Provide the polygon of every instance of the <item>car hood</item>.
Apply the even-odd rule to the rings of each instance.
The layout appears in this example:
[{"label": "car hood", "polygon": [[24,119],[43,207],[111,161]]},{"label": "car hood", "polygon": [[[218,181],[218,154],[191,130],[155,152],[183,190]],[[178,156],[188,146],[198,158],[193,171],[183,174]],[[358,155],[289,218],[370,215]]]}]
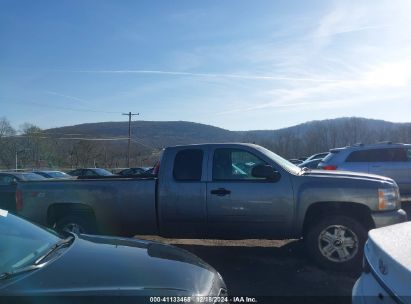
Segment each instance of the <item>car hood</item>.
[{"label": "car hood", "polygon": [[153,242],[121,238],[82,235],[77,237],[71,246],[62,250],[61,256],[50,261],[41,269],[13,278],[9,285],[2,292],[0,284],[0,293],[24,295],[124,295],[177,295],[208,294],[212,287],[213,281],[219,278],[218,273],[210,266],[194,255],[182,249],[175,247]]},{"label": "car hood", "polygon": [[372,180],[382,182],[394,183],[395,184],[394,180],[390,178],[378,175],[356,172],[347,171],[331,170],[318,170],[314,169],[316,170],[308,170],[303,173],[304,175],[308,176],[312,176],[336,178],[342,178],[363,179]]},{"label": "car hood", "polygon": [[411,222],[407,222],[369,231],[369,239],[366,244],[365,249],[365,255],[374,274],[390,289],[398,296],[411,296],[410,281],[411,283]]}]

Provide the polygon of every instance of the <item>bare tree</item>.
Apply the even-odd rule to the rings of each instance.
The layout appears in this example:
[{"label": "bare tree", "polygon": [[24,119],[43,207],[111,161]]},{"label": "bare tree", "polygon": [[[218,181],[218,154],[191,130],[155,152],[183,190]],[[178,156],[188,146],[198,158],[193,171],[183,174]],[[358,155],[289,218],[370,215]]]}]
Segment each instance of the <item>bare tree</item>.
[{"label": "bare tree", "polygon": [[0,120],[0,147],[1,145],[0,154],[0,165],[6,168],[11,168],[14,162],[14,155],[16,148],[16,139],[10,136],[16,135],[16,131],[11,125],[9,121],[3,116]]}]

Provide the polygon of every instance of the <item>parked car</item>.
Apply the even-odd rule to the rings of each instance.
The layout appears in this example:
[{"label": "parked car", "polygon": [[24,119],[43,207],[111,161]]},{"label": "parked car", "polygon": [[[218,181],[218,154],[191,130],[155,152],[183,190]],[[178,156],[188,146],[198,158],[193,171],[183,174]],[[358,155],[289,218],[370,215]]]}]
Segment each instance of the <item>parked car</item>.
[{"label": "parked car", "polygon": [[330,150],[330,154],[319,164],[319,168],[327,170],[340,170],[362,172],[390,177],[398,184],[403,202],[404,209],[411,214],[411,144],[396,144],[387,142],[378,144],[368,145],[359,144],[343,148],[334,149]]},{"label": "parked car", "polygon": [[0,172],[0,208],[12,211],[14,211],[16,206],[15,201],[16,191],[18,181],[37,180],[44,180],[45,178],[37,174],[28,172]]},{"label": "parked car", "polygon": [[[343,270],[361,263],[363,245],[369,229],[405,221],[406,215],[400,208],[398,187],[394,181],[384,177],[364,174],[318,170],[303,170],[263,147],[250,144],[201,144],[166,148],[155,170],[157,177],[132,179],[119,177],[85,180],[67,180],[23,183],[19,184],[16,205],[19,214],[40,224],[85,232],[109,233],[119,235],[153,234],[177,238],[263,239],[304,238],[308,252],[322,266]],[[251,164],[251,169],[243,170]]]},{"label": "parked car", "polygon": [[41,170],[36,170],[31,172],[42,176],[46,178],[64,179],[72,178],[72,176],[60,171]]},{"label": "parked car", "polygon": [[115,175],[109,171],[105,169],[99,168],[85,168],[83,169],[77,169],[67,172],[68,175],[79,177],[93,177],[106,176],[110,176]]},{"label": "parked car", "polygon": [[152,168],[150,167],[136,167],[134,168],[128,168],[123,170],[118,173],[118,175],[125,176],[139,176],[151,174],[148,171]]},{"label": "parked car", "polygon": [[307,158],[306,161],[317,159],[322,159],[326,157],[329,153],[330,152],[324,152],[320,153],[314,154]]},{"label": "parked car", "polygon": [[310,159],[312,160],[307,160],[297,165],[301,168],[316,169],[318,168],[318,164],[323,160],[321,159]]},{"label": "parked car", "polygon": [[363,273],[354,286],[352,294],[352,304],[385,303],[411,303],[411,244],[410,240],[411,232],[411,223],[408,222],[369,231],[369,238],[365,246],[364,253]]},{"label": "parked car", "polygon": [[124,300],[135,303],[149,303],[149,296],[171,296],[186,297],[227,296],[225,283],[217,271],[194,255],[182,249],[159,243],[134,239],[87,235],[78,235],[66,232],[59,234],[51,230],[43,228],[0,209],[0,298],[7,303],[7,296],[17,296],[26,298],[36,302],[36,297],[42,296],[47,298],[48,303],[60,302],[60,297],[70,296],[70,304],[80,299],[87,300],[99,300],[102,296],[117,297],[114,302],[118,303]]},{"label": "parked car", "polygon": [[293,164],[297,165],[303,162],[302,160],[298,159],[289,159],[290,160],[287,160]]}]

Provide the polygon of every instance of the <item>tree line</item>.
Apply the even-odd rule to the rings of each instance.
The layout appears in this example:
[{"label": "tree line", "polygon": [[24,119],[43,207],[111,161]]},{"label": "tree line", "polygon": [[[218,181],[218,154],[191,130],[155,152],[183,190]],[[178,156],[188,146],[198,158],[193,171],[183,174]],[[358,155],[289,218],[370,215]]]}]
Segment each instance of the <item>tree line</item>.
[{"label": "tree line", "polygon": [[[0,169],[15,169],[17,157],[17,168],[62,168],[66,169],[82,167],[93,167],[116,168],[126,167],[127,161],[127,141],[104,141],[82,140],[59,136],[30,123],[24,123],[17,131],[6,118],[0,118]],[[232,141],[251,142],[261,145],[286,158],[296,158],[311,155],[315,153],[327,151],[332,148],[341,147],[361,142],[365,144],[387,141],[411,143],[411,124],[399,124],[353,117],[347,118],[311,122],[288,128],[272,131],[258,131],[234,132]],[[161,143],[166,135],[170,142],[171,134],[154,137],[159,143],[154,149],[134,141],[131,146],[131,166],[152,166],[158,159],[161,152]],[[187,136],[187,143],[193,143],[193,138]],[[208,142],[217,141],[211,134]]]},{"label": "tree line", "polygon": [[[78,140],[74,140],[69,137],[61,137],[43,130],[37,126],[29,123],[25,123],[17,130],[13,128],[9,121],[3,117],[0,121],[0,169],[15,169],[16,167],[20,169],[49,168],[60,168],[67,169],[85,167],[124,168],[127,162],[127,141],[113,143],[108,141]],[[131,144],[131,166],[151,166],[155,163],[159,156],[160,150],[147,148],[137,144]]]}]

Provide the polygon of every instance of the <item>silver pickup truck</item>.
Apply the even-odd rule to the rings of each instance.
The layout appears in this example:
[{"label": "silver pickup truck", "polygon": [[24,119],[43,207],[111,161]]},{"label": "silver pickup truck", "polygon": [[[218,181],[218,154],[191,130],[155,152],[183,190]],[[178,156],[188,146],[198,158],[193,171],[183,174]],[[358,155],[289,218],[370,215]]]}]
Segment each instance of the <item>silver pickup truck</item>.
[{"label": "silver pickup truck", "polygon": [[401,208],[398,185],[391,179],[380,176],[338,171],[331,172],[301,169],[265,148],[251,144],[202,144],[166,148],[157,167],[155,177],[138,179],[109,177],[100,179],[78,180],[62,180],[35,182],[22,182],[17,185],[16,208],[19,215],[44,225],[80,232],[90,233],[95,232],[120,235],[153,234],[174,238],[265,239],[275,239],[304,238],[308,253],[321,265],[337,269],[345,269],[360,264],[363,246],[369,229],[405,221],[407,215]]}]

